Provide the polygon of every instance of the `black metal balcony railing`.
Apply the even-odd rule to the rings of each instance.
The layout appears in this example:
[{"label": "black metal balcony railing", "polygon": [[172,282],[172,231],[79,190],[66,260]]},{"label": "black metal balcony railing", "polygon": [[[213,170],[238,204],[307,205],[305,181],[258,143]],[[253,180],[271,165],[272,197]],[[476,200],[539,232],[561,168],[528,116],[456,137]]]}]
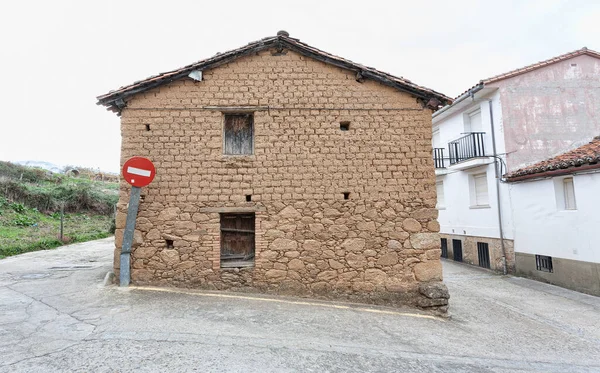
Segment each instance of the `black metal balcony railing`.
[{"label": "black metal balcony railing", "polygon": [[448,144],[449,150],[449,163],[452,165],[462,161],[477,157],[481,157],[485,156],[484,141],[484,136],[485,132],[472,132],[453,141]]},{"label": "black metal balcony railing", "polygon": [[433,148],[433,154],[434,164],[436,169],[443,168],[445,168],[444,150],[446,150],[443,148]]}]

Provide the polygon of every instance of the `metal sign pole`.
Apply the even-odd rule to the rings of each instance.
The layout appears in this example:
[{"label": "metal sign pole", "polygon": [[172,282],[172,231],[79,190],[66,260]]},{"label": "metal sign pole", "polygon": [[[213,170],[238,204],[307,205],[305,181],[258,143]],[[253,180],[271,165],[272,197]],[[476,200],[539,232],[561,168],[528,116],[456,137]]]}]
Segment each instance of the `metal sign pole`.
[{"label": "metal sign pole", "polygon": [[133,186],[131,189],[125,228],[122,245],[122,249],[120,257],[120,287],[128,287],[130,283],[130,257],[134,234],[135,226],[139,205],[141,190],[141,188]]}]

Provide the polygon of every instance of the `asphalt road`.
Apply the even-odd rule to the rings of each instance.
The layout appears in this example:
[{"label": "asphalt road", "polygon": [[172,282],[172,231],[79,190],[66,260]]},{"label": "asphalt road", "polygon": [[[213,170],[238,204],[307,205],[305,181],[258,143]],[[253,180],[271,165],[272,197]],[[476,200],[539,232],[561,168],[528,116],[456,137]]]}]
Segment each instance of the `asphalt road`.
[{"label": "asphalt road", "polygon": [[444,272],[451,296],[451,320],[440,319],[411,310],[254,295],[144,288],[121,289],[114,286],[103,286],[103,279],[112,264],[112,240],[108,239],[42,252],[31,253],[0,260],[0,372],[387,372],[600,372],[600,299],[525,279],[501,276],[453,262],[444,262]]}]

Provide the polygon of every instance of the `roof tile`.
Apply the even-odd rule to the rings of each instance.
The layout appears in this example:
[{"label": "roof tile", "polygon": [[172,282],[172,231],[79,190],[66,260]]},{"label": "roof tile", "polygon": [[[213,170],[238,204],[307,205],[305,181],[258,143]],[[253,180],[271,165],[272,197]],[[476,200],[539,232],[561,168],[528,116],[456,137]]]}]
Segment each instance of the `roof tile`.
[{"label": "roof tile", "polygon": [[593,165],[598,164],[600,168],[600,136],[596,136],[591,142],[575,149],[554,157],[520,169],[509,174],[505,175],[508,181],[518,181],[514,179],[520,179],[525,176],[535,175],[551,171],[555,171],[562,170],[566,173],[577,170],[577,168],[586,165]]}]

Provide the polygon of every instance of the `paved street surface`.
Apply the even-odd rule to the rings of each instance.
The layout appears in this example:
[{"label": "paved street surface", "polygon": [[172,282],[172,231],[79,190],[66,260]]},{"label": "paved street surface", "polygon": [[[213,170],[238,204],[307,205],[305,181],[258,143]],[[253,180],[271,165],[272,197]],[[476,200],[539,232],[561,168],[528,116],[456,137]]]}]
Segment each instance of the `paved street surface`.
[{"label": "paved street surface", "polygon": [[121,289],[114,286],[102,286],[104,277],[112,263],[112,239],[107,239],[0,260],[0,372],[346,372],[600,372],[600,299],[525,279],[499,276],[485,271],[451,262],[444,262],[445,280],[450,290],[452,319],[446,320],[427,316],[414,310],[356,305],[290,298],[263,297],[258,295],[133,288]]}]

